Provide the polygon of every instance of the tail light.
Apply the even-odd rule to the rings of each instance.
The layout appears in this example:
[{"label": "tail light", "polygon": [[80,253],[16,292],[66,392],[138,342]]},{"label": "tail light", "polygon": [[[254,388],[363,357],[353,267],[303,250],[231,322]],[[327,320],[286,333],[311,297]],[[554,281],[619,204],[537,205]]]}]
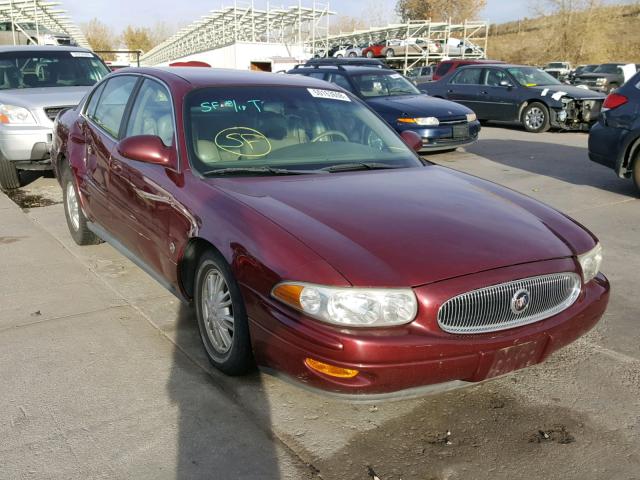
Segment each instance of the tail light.
[{"label": "tail light", "polygon": [[603,104],[603,109],[614,109],[620,107],[628,102],[628,98],[622,94],[616,93],[610,93],[606,98]]}]

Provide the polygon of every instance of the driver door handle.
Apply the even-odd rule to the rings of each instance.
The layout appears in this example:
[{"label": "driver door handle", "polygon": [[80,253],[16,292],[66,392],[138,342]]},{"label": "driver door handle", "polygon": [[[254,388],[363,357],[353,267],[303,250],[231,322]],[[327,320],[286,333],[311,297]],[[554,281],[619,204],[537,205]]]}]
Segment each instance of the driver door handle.
[{"label": "driver door handle", "polygon": [[121,174],[123,170],[122,164],[119,162],[112,159],[111,162],[111,168],[113,172],[117,174]]},{"label": "driver door handle", "polygon": [[88,145],[87,148],[87,154],[92,155],[94,153],[93,149],[91,145]]}]

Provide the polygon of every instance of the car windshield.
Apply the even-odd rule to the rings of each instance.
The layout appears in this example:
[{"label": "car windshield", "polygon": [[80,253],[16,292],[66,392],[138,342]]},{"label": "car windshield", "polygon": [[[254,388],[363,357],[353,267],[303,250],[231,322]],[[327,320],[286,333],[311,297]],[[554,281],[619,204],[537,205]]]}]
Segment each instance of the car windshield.
[{"label": "car windshield", "polygon": [[566,66],[566,64],[562,63],[549,63],[547,66],[547,68],[565,68]]},{"label": "car windshield", "polygon": [[90,52],[80,51],[40,51],[26,50],[0,53],[0,90],[51,87],[82,86],[91,86],[108,74],[109,70],[100,59]]},{"label": "car windshield", "polygon": [[356,75],[351,77],[357,89],[361,96],[366,98],[405,95],[411,95],[420,94],[420,91],[409,81],[405,77],[398,73],[388,72],[382,72],[380,73],[371,73]]},{"label": "car windshield", "polygon": [[617,64],[605,64],[598,66],[593,72],[593,73],[597,73],[614,74],[618,73],[621,65]]},{"label": "car windshield", "polygon": [[241,87],[207,88],[196,90],[187,96],[185,126],[192,167],[203,175],[229,174],[249,176],[275,173],[327,173],[332,169],[356,165],[365,168],[395,168],[421,166],[421,162],[390,127],[359,101],[343,92],[335,90],[286,86],[288,87]]},{"label": "car windshield", "polygon": [[520,85],[530,87],[541,85],[557,85],[562,83],[547,73],[537,68],[531,67],[515,67],[513,68],[507,68],[508,72],[513,76]]}]

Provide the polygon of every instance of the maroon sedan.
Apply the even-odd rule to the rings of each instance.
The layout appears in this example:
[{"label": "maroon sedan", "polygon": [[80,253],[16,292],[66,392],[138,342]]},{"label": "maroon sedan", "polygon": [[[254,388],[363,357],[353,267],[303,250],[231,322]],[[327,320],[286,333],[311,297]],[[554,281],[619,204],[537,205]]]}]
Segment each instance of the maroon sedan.
[{"label": "maroon sedan", "polygon": [[334,85],[306,77],[195,68],[121,70],[101,81],[78,107],[61,114],[56,122],[52,162],[63,189],[67,224],[78,245],[108,241],[184,301],[194,303],[203,344],[211,363],[227,374],[242,374],[257,364],[314,387],[338,393],[374,395],[452,387],[491,378],[538,362],[591,329],[606,310],[609,284],[600,272],[601,248],[595,236],[571,219],[532,199],[486,181],[422,161],[392,129],[357,98]]}]

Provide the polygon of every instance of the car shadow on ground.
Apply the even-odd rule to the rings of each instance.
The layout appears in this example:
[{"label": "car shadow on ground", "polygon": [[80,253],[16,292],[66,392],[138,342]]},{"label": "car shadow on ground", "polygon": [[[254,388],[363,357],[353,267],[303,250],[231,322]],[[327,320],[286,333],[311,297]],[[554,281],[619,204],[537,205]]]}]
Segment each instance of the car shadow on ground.
[{"label": "car shadow on ground", "polygon": [[586,185],[615,193],[636,198],[637,194],[632,181],[618,178],[614,171],[589,160],[587,149],[582,147],[512,139],[499,140],[493,139],[484,139],[466,149],[470,153],[477,155],[497,163],[530,172],[539,175],[550,177],[576,185]]},{"label": "car shadow on ground", "polygon": [[[277,479],[283,477],[283,470],[291,470],[291,465],[281,466],[282,453],[277,450],[277,443],[271,440],[270,410],[269,403],[261,384],[260,376],[256,373],[237,378],[226,377],[209,366],[202,347],[193,309],[189,306],[180,305],[175,326],[175,341],[174,365],[167,386],[169,396],[178,408],[177,431],[177,453],[175,479],[184,480],[237,478],[248,479]],[[261,413],[259,419],[240,406],[235,389],[239,381],[251,392],[251,401],[258,405]]]}]

